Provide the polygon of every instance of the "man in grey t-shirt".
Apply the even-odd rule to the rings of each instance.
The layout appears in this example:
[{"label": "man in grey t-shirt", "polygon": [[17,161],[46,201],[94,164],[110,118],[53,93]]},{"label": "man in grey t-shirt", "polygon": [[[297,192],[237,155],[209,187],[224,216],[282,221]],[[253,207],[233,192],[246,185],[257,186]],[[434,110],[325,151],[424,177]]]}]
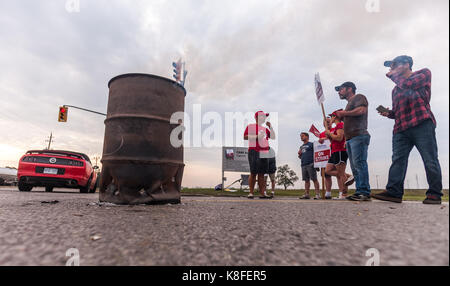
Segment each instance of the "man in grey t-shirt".
[{"label": "man in grey t-shirt", "polygon": [[314,144],[311,142],[309,142],[309,133],[303,131],[300,136],[301,140],[303,143],[298,152],[298,156],[301,160],[302,176],[303,180],[305,183],[305,194],[299,199],[310,199],[310,181],[313,181],[315,189],[315,199],[320,199],[320,188],[319,183],[317,179],[317,172],[314,167]]},{"label": "man in grey t-shirt", "polygon": [[347,100],[348,102],[347,106],[344,111],[338,111],[337,114],[338,117],[344,118],[344,133],[346,140],[346,147],[351,167],[356,184],[356,191],[354,195],[346,197],[347,199],[357,201],[370,201],[370,195],[371,191],[369,181],[369,177],[367,161],[368,153],[368,147],[370,143],[370,135],[367,130],[368,122],[368,102],[366,97],[361,94],[355,94],[356,90],[355,84],[351,82],[346,82],[335,88],[342,100]]}]

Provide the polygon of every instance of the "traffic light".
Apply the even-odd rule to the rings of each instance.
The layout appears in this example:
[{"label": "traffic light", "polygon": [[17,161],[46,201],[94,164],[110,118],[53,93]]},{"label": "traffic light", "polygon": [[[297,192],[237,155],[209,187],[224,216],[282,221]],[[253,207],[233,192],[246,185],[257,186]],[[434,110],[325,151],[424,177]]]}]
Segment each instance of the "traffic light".
[{"label": "traffic light", "polygon": [[181,81],[182,73],[182,64],[180,59],[177,63],[173,62],[172,64],[175,69],[173,70],[174,74],[173,76],[177,82]]},{"label": "traffic light", "polygon": [[59,113],[58,122],[67,122],[68,108],[69,107],[61,106],[63,107],[59,107]]}]

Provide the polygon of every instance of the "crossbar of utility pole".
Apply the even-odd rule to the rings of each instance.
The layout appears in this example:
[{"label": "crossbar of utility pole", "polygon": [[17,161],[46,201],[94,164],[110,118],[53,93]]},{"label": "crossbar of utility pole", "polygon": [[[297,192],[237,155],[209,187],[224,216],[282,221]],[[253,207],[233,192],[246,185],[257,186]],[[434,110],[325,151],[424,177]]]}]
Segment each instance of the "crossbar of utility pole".
[{"label": "crossbar of utility pole", "polygon": [[89,112],[105,116],[106,116],[108,115],[100,112],[99,112],[83,108],[75,106],[69,105],[64,105],[64,107],[69,107],[81,110],[88,112]]}]

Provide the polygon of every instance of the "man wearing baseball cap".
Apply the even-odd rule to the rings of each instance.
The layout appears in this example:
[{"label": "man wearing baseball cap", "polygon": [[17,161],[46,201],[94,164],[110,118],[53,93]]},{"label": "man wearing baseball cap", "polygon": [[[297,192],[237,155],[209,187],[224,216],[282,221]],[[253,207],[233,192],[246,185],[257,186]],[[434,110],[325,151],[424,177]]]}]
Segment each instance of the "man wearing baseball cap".
[{"label": "man wearing baseball cap", "polygon": [[[340,118],[343,118],[344,124],[344,134],[346,142],[346,146],[348,157],[356,185],[356,193],[346,198],[354,201],[370,201],[370,197],[371,191],[369,181],[369,176],[367,160],[368,156],[368,147],[370,143],[370,135],[367,129],[368,125],[368,102],[366,97],[361,94],[356,94],[356,85],[352,82],[346,82],[335,88],[339,95],[340,99],[349,101],[344,111],[336,111],[335,115]],[[348,185],[349,181],[344,184]]]},{"label": "man wearing baseball cap", "polygon": [[266,189],[266,184],[264,176],[269,172],[269,139],[275,139],[275,133],[270,122],[266,122],[267,129],[262,126],[265,122],[269,114],[259,110],[255,115],[256,124],[252,124],[248,125],[244,133],[244,139],[249,141],[248,157],[250,168],[249,184],[250,192],[248,198],[252,199],[254,195],[254,188],[256,183],[256,179],[258,179],[258,184],[260,192],[260,198],[271,198],[265,195]]},{"label": "man wearing baseball cap", "polygon": [[393,110],[379,111],[380,115],[395,120],[393,132],[393,147],[392,164],[389,171],[389,176],[388,183],[384,192],[372,196],[377,199],[399,203],[401,204],[404,192],[404,181],[407,170],[409,154],[414,146],[418,149],[423,161],[429,186],[424,204],[441,204],[442,190],[442,176],[440,164],[438,158],[438,150],[435,131],[436,125],[436,120],[431,110],[430,104],[431,96],[431,71],[427,68],[412,72],[413,60],[410,56],[403,55],[383,64],[391,70],[385,75],[396,84],[392,92]]}]

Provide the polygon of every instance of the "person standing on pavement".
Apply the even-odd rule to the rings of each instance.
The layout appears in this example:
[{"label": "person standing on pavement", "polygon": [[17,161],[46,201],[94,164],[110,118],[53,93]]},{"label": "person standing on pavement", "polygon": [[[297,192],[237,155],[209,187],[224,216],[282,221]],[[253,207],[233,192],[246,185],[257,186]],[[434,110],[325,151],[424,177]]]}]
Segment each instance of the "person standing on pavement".
[{"label": "person standing on pavement", "polygon": [[270,197],[274,198],[275,194],[276,177],[275,175],[277,170],[276,163],[276,156],[275,152],[273,148],[271,148],[269,149],[268,168],[268,175],[270,179],[271,183],[271,193]]},{"label": "person standing on pavement", "polygon": [[[318,140],[320,144],[324,144],[325,140],[327,140],[326,130],[331,130],[332,128],[332,121],[330,117],[328,116],[324,121],[323,126],[325,127],[325,131],[321,133],[320,132],[319,139],[320,140]],[[332,177],[329,175],[325,173],[325,183],[326,197],[327,199],[327,194],[331,194],[332,188]]]},{"label": "person standing on pavement", "polygon": [[[348,189],[348,186],[345,185],[345,182],[349,179],[350,175],[345,172],[347,164],[348,157],[346,149],[346,143],[344,133],[344,124],[341,119],[336,113],[343,110],[341,109],[330,114],[331,120],[335,125],[335,127],[331,129],[328,129],[325,133],[328,138],[331,142],[331,156],[328,162],[326,167],[325,172],[328,176],[336,176],[339,188],[339,195],[338,199],[342,199],[346,197]],[[327,199],[331,199],[331,191],[327,191],[325,198]]]},{"label": "person standing on pavement", "polygon": [[430,70],[426,68],[412,72],[413,60],[410,56],[403,55],[397,57],[393,60],[384,62],[385,67],[390,67],[390,71],[385,75],[396,84],[392,92],[392,97],[393,109],[379,112],[383,116],[395,120],[392,148],[393,146],[392,164],[389,171],[389,176],[386,191],[372,196],[375,198],[381,200],[401,203],[404,192],[404,182],[408,164],[409,154],[414,146],[418,149],[423,161],[429,186],[424,204],[441,204],[442,190],[442,176],[440,164],[438,158],[438,150],[435,131],[436,125],[436,120],[431,110],[430,104],[431,94],[431,81],[432,75]]},{"label": "person standing on pavement", "polygon": [[346,82],[341,85],[334,88],[339,94],[340,99],[349,101],[345,109],[346,110],[336,112],[337,117],[344,118],[344,132],[346,143],[346,147],[352,171],[356,184],[356,193],[346,198],[354,201],[370,201],[371,190],[369,182],[369,176],[367,160],[368,156],[368,149],[370,142],[370,135],[367,129],[368,125],[368,102],[366,97],[361,94],[356,94],[356,87],[354,83],[350,82]]},{"label": "person standing on pavement", "polygon": [[314,146],[312,142],[309,142],[309,133],[303,132],[300,136],[303,143],[298,152],[298,156],[301,160],[302,178],[305,183],[305,194],[299,199],[310,199],[310,181],[312,180],[314,184],[315,190],[315,199],[320,199],[320,188],[319,183],[317,179],[317,173],[314,167]]},{"label": "person standing on pavement", "polygon": [[247,198],[253,199],[254,195],[254,189],[257,179],[260,192],[260,198],[270,198],[265,195],[266,187],[266,182],[264,176],[268,172],[269,164],[269,139],[275,140],[275,133],[270,122],[265,123],[268,128],[262,126],[265,122],[269,114],[262,111],[255,112],[256,123],[248,125],[244,133],[244,140],[249,141],[248,158],[250,167],[249,186],[250,192]]}]

